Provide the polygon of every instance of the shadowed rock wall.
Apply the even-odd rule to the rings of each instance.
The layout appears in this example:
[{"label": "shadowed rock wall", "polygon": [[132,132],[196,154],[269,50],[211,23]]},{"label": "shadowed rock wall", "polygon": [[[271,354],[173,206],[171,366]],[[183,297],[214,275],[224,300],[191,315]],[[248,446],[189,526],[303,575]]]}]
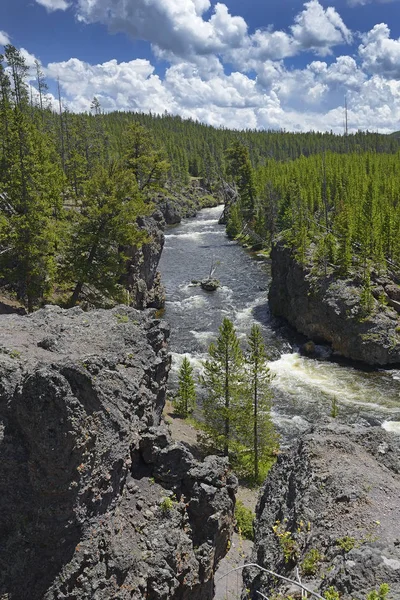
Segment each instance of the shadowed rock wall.
[{"label": "shadowed rock wall", "polygon": [[233,523],[235,481],[224,460],[211,457],[203,463],[196,462],[184,446],[172,442],[161,420],[170,361],[167,349],[168,329],[164,322],[153,319],[151,311],[140,312],[121,306],[109,311],[101,310],[85,313],[79,309],[63,310],[57,307],[47,307],[29,316],[0,316],[0,597],[9,600],[116,599],[184,600],[211,600],[213,593],[213,573],[217,563],[226,551]]}]

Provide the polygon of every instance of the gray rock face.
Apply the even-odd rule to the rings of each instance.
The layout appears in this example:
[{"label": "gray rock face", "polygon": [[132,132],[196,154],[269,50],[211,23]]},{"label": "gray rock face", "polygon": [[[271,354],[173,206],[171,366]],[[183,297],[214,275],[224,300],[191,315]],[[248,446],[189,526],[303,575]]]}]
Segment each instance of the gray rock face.
[{"label": "gray rock face", "polygon": [[291,250],[279,243],[274,246],[271,253],[272,265],[272,282],[269,293],[269,302],[273,314],[284,317],[300,332],[317,342],[327,342],[331,344],[334,351],[348,358],[374,365],[382,365],[400,363],[400,326],[397,311],[374,300],[375,307],[372,315],[365,319],[361,318],[359,311],[361,286],[360,282],[336,279],[332,276],[316,280],[312,275],[309,268],[298,263],[294,258]]},{"label": "gray rock face", "polygon": [[127,274],[125,284],[130,293],[130,301],[131,305],[138,309],[151,308],[160,308],[164,306],[165,298],[165,292],[162,284],[160,275],[157,270],[164,244],[164,231],[165,223],[162,215],[158,210],[150,217],[140,217],[138,220],[139,229],[143,230],[148,234],[149,241],[139,248],[135,247],[130,247],[125,250],[129,258],[127,268]]},{"label": "gray rock face", "polygon": [[140,312],[121,306],[109,311],[101,310],[85,313],[79,309],[64,310],[50,306],[29,316],[1,316],[0,336],[0,597],[9,600],[55,600],[70,599],[123,600],[127,599],[174,600],[212,600],[214,568],[226,551],[233,524],[234,495],[236,483],[224,460],[211,457],[203,463],[197,462],[183,445],[172,443],[161,419],[170,360],[167,350],[168,328],[164,322],[153,319],[151,311]]},{"label": "gray rock face", "polygon": [[198,211],[204,208],[217,206],[222,200],[216,196],[211,195],[209,191],[202,187],[197,180],[193,180],[191,184],[180,191],[169,190],[167,195],[160,192],[154,199],[165,220],[166,224],[170,225],[180,223],[183,218],[188,218],[195,217]]},{"label": "gray rock face", "polygon": [[[332,585],[339,591],[343,600],[365,600],[366,594],[383,583],[390,584],[390,598],[400,598],[400,509],[398,501],[400,490],[400,438],[379,428],[357,429],[333,424],[308,434],[287,454],[281,455],[269,475],[261,492],[256,511],[256,530],[254,551],[250,561],[292,579],[297,579],[295,566],[298,566],[303,583],[321,594]],[[285,584],[278,584],[269,576],[254,568],[246,570],[244,586],[252,591],[242,598],[259,599],[256,589],[269,597],[273,592],[292,593],[296,590]],[[308,559],[314,554],[314,561]]]}]

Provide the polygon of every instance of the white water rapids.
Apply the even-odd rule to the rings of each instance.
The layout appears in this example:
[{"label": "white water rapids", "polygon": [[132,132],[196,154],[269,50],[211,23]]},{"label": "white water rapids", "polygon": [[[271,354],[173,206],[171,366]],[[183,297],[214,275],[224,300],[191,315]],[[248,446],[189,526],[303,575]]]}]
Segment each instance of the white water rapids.
[{"label": "white water rapids", "polygon": [[[330,414],[333,398],[337,399],[339,406],[339,417],[342,421],[380,424],[389,431],[400,433],[400,369],[361,370],[349,363],[310,359],[299,354],[297,346],[304,341],[284,324],[271,318],[268,307],[267,292],[270,279],[268,260],[258,261],[237,244],[228,240],[223,226],[217,224],[223,207],[202,210],[196,218],[168,228],[160,268],[167,295],[165,318],[171,323],[171,348],[173,359],[171,385],[176,384],[176,373],[185,354],[199,373],[210,342],[216,338],[221,321],[226,315],[232,320],[240,338],[244,338],[255,321],[260,325],[272,358],[270,367],[275,376],[273,381],[274,395],[273,417],[278,427],[287,435],[295,434],[313,423],[323,420]],[[217,265],[216,276],[221,282],[221,289],[209,294],[190,282],[207,277],[212,262]]]}]

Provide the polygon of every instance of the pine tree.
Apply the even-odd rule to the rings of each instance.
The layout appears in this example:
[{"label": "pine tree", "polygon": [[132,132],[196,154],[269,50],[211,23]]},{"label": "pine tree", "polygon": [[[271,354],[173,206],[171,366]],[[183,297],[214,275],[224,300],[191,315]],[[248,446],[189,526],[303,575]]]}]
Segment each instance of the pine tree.
[{"label": "pine tree", "polygon": [[227,150],[227,157],[229,165],[228,171],[237,186],[240,200],[240,207],[243,218],[247,221],[251,220],[254,215],[256,196],[256,190],[254,178],[254,172],[251,163],[248,148],[236,139]]},{"label": "pine tree", "polygon": [[243,356],[233,323],[226,317],[219,329],[219,334],[216,344],[212,343],[209,348],[209,359],[204,362],[204,374],[202,378],[202,384],[206,391],[206,397],[203,403],[203,408],[206,431],[216,447],[227,457],[235,439],[236,424],[240,402],[241,383],[243,375]]},{"label": "pine tree", "polygon": [[[53,211],[61,205],[61,193],[62,177],[57,159],[54,155],[47,135],[37,129],[29,109],[27,87],[24,79],[27,73],[25,62],[18,50],[11,46],[7,46],[5,54],[11,74],[11,82],[6,84],[7,75],[3,68],[1,74],[2,100],[2,114],[6,120],[6,138],[2,160],[6,170],[0,181],[1,191],[8,207],[7,225],[3,225],[3,235],[10,250],[0,257],[0,268],[2,276],[16,291],[19,299],[26,303],[30,312],[50,289],[55,271],[55,253],[56,233]],[[10,99],[6,99],[7,89],[11,91]]]},{"label": "pine tree", "polygon": [[260,327],[254,324],[248,337],[248,351],[246,357],[246,363],[248,368],[246,372],[246,396],[247,402],[241,411],[239,435],[241,441],[247,448],[252,460],[252,475],[257,484],[265,478],[266,472],[271,464],[272,456],[278,445],[278,438],[270,415],[272,395],[271,387],[272,375],[268,366],[268,358]]},{"label": "pine tree", "polygon": [[136,221],[139,215],[147,215],[150,207],[146,207],[138,190],[137,183],[132,173],[113,162],[105,167],[99,165],[91,178],[83,186],[83,195],[79,212],[73,214],[70,238],[68,243],[63,271],[65,276],[74,282],[74,290],[68,304],[73,307],[78,301],[86,284],[91,287],[95,296],[98,291],[108,298],[123,300],[123,291],[119,282],[126,269],[126,257],[121,249],[125,246],[140,245],[144,240],[145,234],[137,229]]},{"label": "pine tree", "polygon": [[194,410],[196,402],[196,394],[193,376],[193,369],[188,358],[185,356],[181,365],[178,378],[179,382],[179,387],[174,399],[173,404],[176,413],[185,418]]},{"label": "pine tree", "polygon": [[123,137],[123,159],[126,168],[132,171],[136,179],[138,187],[141,192],[161,187],[165,181],[169,166],[162,151],[155,144],[150,132],[140,125],[135,123],[128,128]]}]

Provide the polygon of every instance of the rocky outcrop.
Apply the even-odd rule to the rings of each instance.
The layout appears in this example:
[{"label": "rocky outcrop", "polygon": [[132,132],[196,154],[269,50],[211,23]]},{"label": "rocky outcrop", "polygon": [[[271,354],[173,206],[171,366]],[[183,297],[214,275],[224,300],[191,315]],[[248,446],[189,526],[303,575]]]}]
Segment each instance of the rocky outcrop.
[{"label": "rocky outcrop", "polygon": [[170,360],[167,350],[168,329],[165,323],[154,319],[151,311],[141,312],[121,306],[109,311],[99,310],[85,313],[80,309],[63,310],[58,307],[47,307],[29,316],[1,316],[0,336],[0,597],[9,600],[107,600],[143,599],[156,600],[212,600],[214,568],[226,551],[232,528],[236,480],[229,472],[225,460],[210,457],[203,463],[197,462],[185,447],[171,441],[161,419]]},{"label": "rocky outcrop", "polygon": [[137,219],[138,228],[146,233],[148,241],[140,247],[132,246],[124,250],[128,257],[127,274],[123,283],[129,291],[130,296],[129,301],[132,306],[139,309],[150,308],[163,308],[165,300],[165,291],[161,281],[161,276],[157,270],[164,244],[164,231],[165,223],[162,215],[160,211],[156,211],[151,217],[141,217]]},{"label": "rocky outcrop", "polygon": [[221,284],[220,284],[219,280],[213,277],[209,277],[202,280],[201,279],[200,285],[203,290],[210,292],[215,291],[219,288]]},{"label": "rocky outcrop", "polygon": [[222,198],[212,195],[208,190],[201,186],[198,180],[193,180],[191,184],[181,190],[168,190],[165,192],[161,192],[153,199],[168,225],[180,223],[183,218],[188,218],[195,217],[198,211],[204,208],[212,207],[216,206],[222,202]]},{"label": "rocky outcrop", "polygon": [[[307,434],[289,453],[281,455],[271,471],[261,492],[256,510],[255,544],[251,562],[297,581],[296,566],[304,585],[321,594],[332,586],[338,591],[342,600],[365,600],[367,593],[386,583],[390,586],[390,598],[400,598],[400,510],[398,500],[400,492],[400,438],[379,428],[357,429],[333,424]],[[245,586],[250,591],[243,594],[243,598],[259,599],[257,590],[269,598],[280,591],[285,598],[290,595],[297,599],[301,597],[299,588],[280,582],[252,567],[245,572]]]},{"label": "rocky outcrop", "polygon": [[397,286],[390,286],[386,279],[379,294],[379,280],[374,285],[373,293],[378,297],[373,300],[374,305],[372,313],[365,317],[360,308],[360,298],[362,283],[360,279],[339,279],[332,274],[325,277],[315,277],[309,265],[303,265],[296,261],[292,251],[281,243],[273,245],[271,254],[272,266],[272,281],[269,293],[270,308],[274,314],[285,318],[300,332],[316,342],[327,342],[331,344],[334,351],[345,357],[374,365],[383,365],[400,363],[400,322],[397,312],[389,303],[397,302],[393,296]]}]

